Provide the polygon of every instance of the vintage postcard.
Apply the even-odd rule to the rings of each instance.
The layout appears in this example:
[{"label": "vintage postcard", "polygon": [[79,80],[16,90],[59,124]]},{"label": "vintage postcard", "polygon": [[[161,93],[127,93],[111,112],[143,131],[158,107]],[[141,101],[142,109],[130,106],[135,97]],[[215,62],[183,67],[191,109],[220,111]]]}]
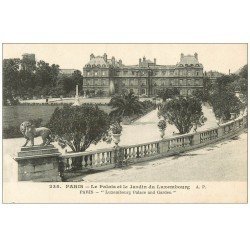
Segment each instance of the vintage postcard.
[{"label": "vintage postcard", "polygon": [[247,44],[44,44],[6,44],[2,45],[3,52],[2,65],[3,83],[2,125],[3,139],[2,165],[3,171],[3,203],[247,203],[247,157],[248,71]]}]

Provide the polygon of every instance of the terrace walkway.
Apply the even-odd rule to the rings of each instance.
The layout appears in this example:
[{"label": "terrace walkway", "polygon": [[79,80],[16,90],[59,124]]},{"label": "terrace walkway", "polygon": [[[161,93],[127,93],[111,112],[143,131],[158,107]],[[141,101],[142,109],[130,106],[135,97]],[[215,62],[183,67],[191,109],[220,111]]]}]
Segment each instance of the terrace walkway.
[{"label": "terrace walkway", "polygon": [[121,169],[117,168],[102,172],[87,175],[81,178],[82,181],[87,182],[141,182],[182,181],[247,181],[247,133],[243,133],[233,139],[206,146],[206,147],[166,158],[154,160],[148,162],[138,163]]}]

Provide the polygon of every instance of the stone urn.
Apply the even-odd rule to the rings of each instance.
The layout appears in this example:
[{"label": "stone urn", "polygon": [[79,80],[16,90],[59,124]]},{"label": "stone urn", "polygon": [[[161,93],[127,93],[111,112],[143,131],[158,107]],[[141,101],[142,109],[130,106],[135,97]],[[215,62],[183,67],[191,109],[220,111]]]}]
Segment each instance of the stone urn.
[{"label": "stone urn", "polygon": [[160,130],[160,135],[162,139],[164,138],[165,134],[165,130],[160,129],[159,132]]},{"label": "stone urn", "polygon": [[121,134],[113,134],[114,142],[116,145],[117,147],[120,141]]},{"label": "stone urn", "polygon": [[125,116],[124,118],[123,116],[122,123],[124,125],[130,125],[132,121],[131,117]]},{"label": "stone urn", "polygon": [[158,126],[160,133],[161,138],[163,139],[163,138],[165,134],[165,130],[167,125],[166,126],[166,121],[164,120],[160,120],[157,125],[158,125]]}]

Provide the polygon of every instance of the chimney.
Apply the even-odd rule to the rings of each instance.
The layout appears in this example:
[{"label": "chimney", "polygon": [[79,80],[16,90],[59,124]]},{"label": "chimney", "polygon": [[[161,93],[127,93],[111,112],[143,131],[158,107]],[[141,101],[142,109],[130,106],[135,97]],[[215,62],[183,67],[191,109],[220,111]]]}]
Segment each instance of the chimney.
[{"label": "chimney", "polygon": [[103,56],[105,62],[107,62],[107,54],[105,52]]},{"label": "chimney", "polygon": [[141,58],[139,58],[139,66],[141,66],[141,62],[142,62]]},{"label": "chimney", "polygon": [[144,55],[143,60],[144,63],[146,59],[146,58]]},{"label": "chimney", "polygon": [[181,55],[181,59],[184,58],[184,54],[182,52]]},{"label": "chimney", "polygon": [[120,58],[119,63],[119,65],[122,66],[122,60]]},{"label": "chimney", "polygon": [[154,58],[154,63],[156,66],[156,58]]},{"label": "chimney", "polygon": [[198,54],[196,53],[195,52],[194,56],[198,61]]},{"label": "chimney", "polygon": [[115,64],[115,59],[114,55],[111,59],[113,67]]},{"label": "chimney", "polygon": [[230,74],[230,68],[229,70],[229,76]]},{"label": "chimney", "polygon": [[94,54],[92,53],[90,56],[90,60],[94,58],[95,58]]}]

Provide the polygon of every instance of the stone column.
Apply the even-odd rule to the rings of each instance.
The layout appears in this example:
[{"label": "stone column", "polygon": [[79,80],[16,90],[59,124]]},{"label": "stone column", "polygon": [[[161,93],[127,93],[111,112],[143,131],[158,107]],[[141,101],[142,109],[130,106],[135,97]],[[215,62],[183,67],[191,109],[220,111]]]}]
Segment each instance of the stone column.
[{"label": "stone column", "polygon": [[196,145],[200,144],[200,133],[195,133],[193,136],[193,143],[191,144]]},{"label": "stone column", "polygon": [[163,140],[159,141],[159,148],[160,154],[164,155],[165,154],[168,152],[169,148],[169,141],[167,140]]},{"label": "stone column", "polygon": [[78,89],[78,85],[76,85],[76,90],[75,101],[73,105],[71,106],[80,106],[79,98]]},{"label": "stone column", "polygon": [[124,160],[123,147],[117,146],[115,146],[114,157],[115,167],[123,167],[124,163],[123,164]]},{"label": "stone column", "polygon": [[219,127],[218,130],[218,138],[221,138],[224,134],[224,128],[223,127]]},{"label": "stone column", "polygon": [[40,146],[26,147],[22,147],[20,151],[15,159],[18,163],[18,181],[27,181],[48,182],[46,181],[54,182],[61,181],[60,174],[58,170],[58,161],[61,154],[52,144],[47,146]]}]

